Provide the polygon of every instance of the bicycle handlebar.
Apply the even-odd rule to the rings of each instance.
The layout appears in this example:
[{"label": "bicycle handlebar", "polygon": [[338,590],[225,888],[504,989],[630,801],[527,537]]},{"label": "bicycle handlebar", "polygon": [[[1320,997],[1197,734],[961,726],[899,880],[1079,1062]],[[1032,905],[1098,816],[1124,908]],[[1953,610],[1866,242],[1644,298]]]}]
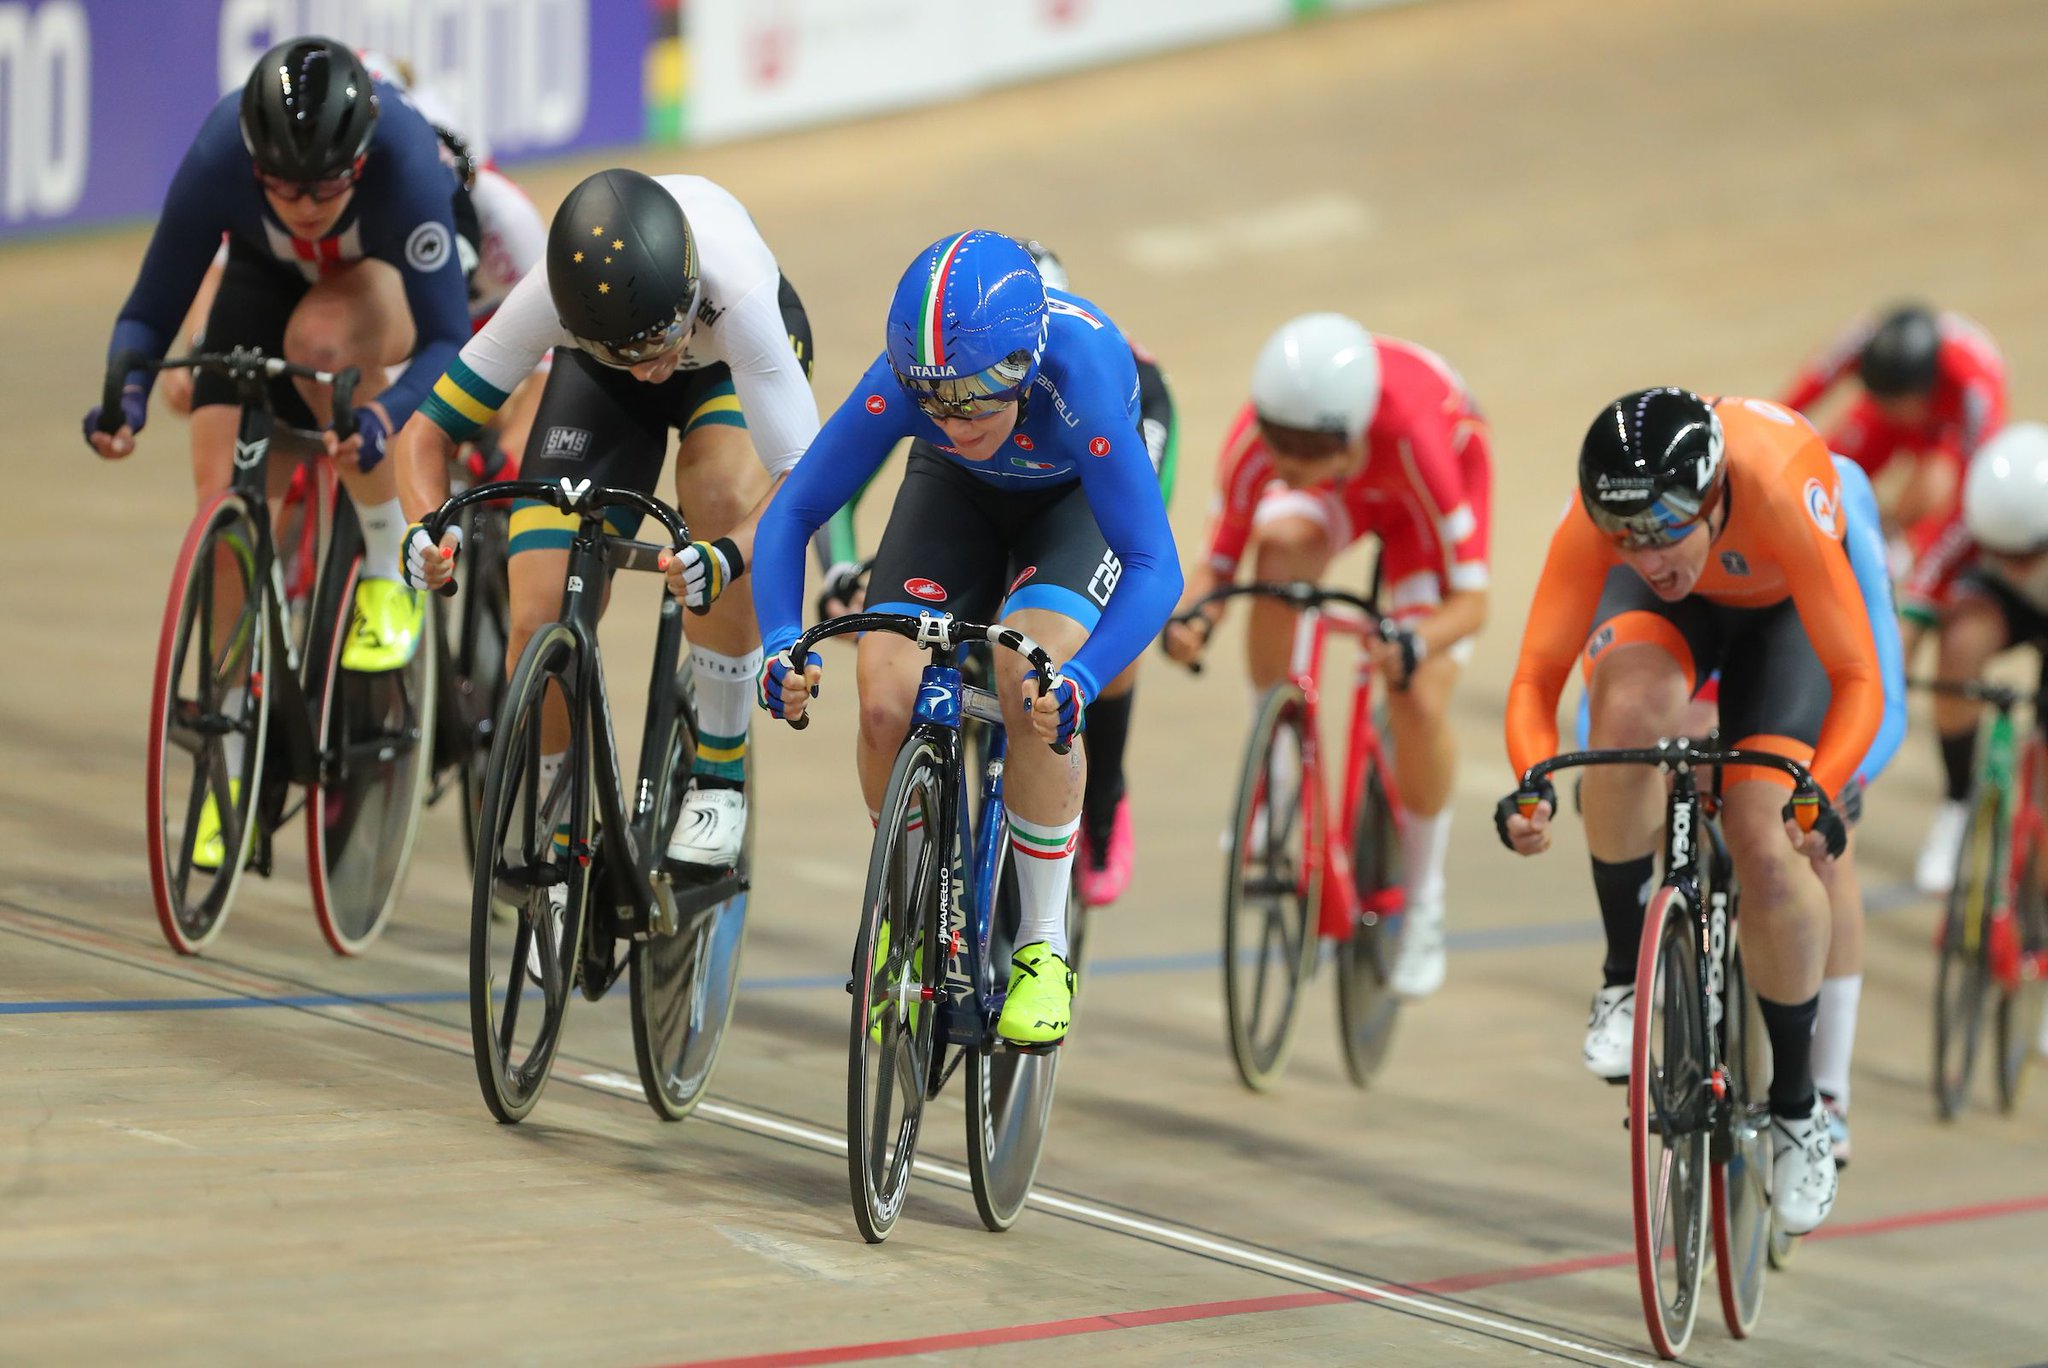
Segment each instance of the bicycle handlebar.
[{"label": "bicycle handlebar", "polygon": [[[656,519],[670,535],[673,553],[681,553],[691,542],[690,530],[680,513],[661,501],[634,489],[591,486],[588,480],[573,484],[565,477],[557,481],[518,480],[479,484],[450,497],[419,524],[431,542],[438,545],[462,509],[474,503],[527,498],[550,504],[562,512],[591,517],[610,507],[629,507]],[[456,594],[456,584],[451,578],[438,592],[445,597]],[[735,566],[735,577],[744,568]]]},{"label": "bicycle handlebar", "polygon": [[[1241,596],[1272,597],[1304,611],[1334,603],[1354,608],[1365,616],[1381,640],[1397,644],[1410,633],[1391,617],[1383,615],[1371,600],[1347,590],[1326,587],[1312,581],[1297,580],[1281,582],[1256,582],[1223,586],[1202,597],[1168,620],[1169,625],[1203,623],[1206,630],[1213,630],[1214,623],[1201,610],[1207,606]],[[1202,673],[1203,663],[1198,659],[1186,667],[1193,675]]]},{"label": "bicycle handlebar", "polygon": [[1769,751],[1739,748],[1708,750],[1694,745],[1686,738],[1666,739],[1654,747],[1601,749],[1562,753],[1531,766],[1523,775],[1514,795],[1525,817],[1532,813],[1551,774],[1564,769],[1604,765],[1645,764],[1671,771],[1694,767],[1717,766],[1748,766],[1776,769],[1794,780],[1794,801],[1802,830],[1810,830],[1824,815],[1834,812],[1832,805],[1805,765]]},{"label": "bicycle handlebar", "polygon": [[332,428],[338,439],[345,441],[355,435],[356,423],[352,401],[361,373],[355,366],[336,372],[323,371],[265,355],[251,348],[236,348],[224,353],[199,353],[183,357],[151,359],[130,351],[114,356],[104,377],[101,410],[96,429],[107,436],[119,431],[125,420],[121,411],[121,399],[129,374],[138,370],[154,373],[175,369],[208,370],[238,381],[284,377],[301,378],[332,387],[334,416]]},{"label": "bicycle handlebar", "polygon": [[[915,618],[904,614],[863,611],[844,615],[810,627],[786,652],[792,662],[805,660],[816,645],[831,637],[871,631],[892,632],[928,649],[949,649],[967,642],[986,641],[1024,656],[1038,673],[1038,697],[1042,699],[1048,694],[1055,672],[1048,652],[1025,634],[1007,626],[972,623],[943,615],[923,614]],[[810,720],[807,713],[791,721],[793,729],[805,730]],[[1067,755],[1072,746],[1054,743],[1052,748],[1056,754]]]}]

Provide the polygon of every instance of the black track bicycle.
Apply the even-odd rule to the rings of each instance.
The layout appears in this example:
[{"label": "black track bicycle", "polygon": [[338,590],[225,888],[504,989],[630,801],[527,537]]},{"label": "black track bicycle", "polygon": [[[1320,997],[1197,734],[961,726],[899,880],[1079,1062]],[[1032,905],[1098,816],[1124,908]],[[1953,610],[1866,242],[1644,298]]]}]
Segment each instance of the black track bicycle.
[{"label": "black track bicycle", "polygon": [[[605,510],[626,507],[655,519],[679,550],[692,538],[677,512],[645,493],[564,480],[493,483],[456,494],[421,523],[435,543],[464,509],[489,500],[529,497],[576,516],[559,619],[531,636],[504,691],[483,780],[478,852],[474,861],[469,984],[475,1064],[486,1104],[500,1122],[517,1122],[531,1110],[552,1070],[571,993],[599,1000],[629,971],[636,1062],[648,1103],[664,1119],[681,1120],[701,1101],[730,1019],[737,985],[752,853],[752,823],[736,866],[716,872],[668,865],[663,856],[693,773],[697,734],[692,678],[682,656],[682,610],[668,594],[662,596],[637,777],[629,794],[625,787],[596,631],[606,586],[614,570],[658,572],[665,547],[606,534]],[[549,717],[567,733],[565,749],[544,759],[541,733]]]},{"label": "black track bicycle", "polygon": [[289,443],[304,462],[295,497],[284,497],[273,514],[271,452],[278,429],[268,392],[271,381],[285,376],[331,386],[337,436],[352,436],[356,371],[325,372],[242,348],[164,360],[118,355],[107,370],[100,428],[119,430],[121,389],[133,370],[193,369],[223,376],[234,384],[241,409],[230,488],[204,503],[188,528],[169,586],[155,665],[149,733],[147,800],[153,899],[166,940],[181,953],[196,953],[222,929],[245,869],[269,876],[276,831],[302,807],[306,810],[309,876],[314,909],[325,938],[336,953],[359,953],[377,936],[395,906],[409,861],[430,770],[426,742],[435,729],[438,654],[431,628],[409,664],[390,672],[358,673],[340,666],[363,552],[359,525],[315,434],[291,434]]},{"label": "black track bicycle", "polygon": [[[1694,1327],[1710,1229],[1722,1308],[1731,1337],[1746,1338],[1760,1312],[1772,1240],[1768,1040],[1745,976],[1737,931],[1739,895],[1733,863],[1718,822],[1720,773],[1729,765],[1771,768],[1792,777],[1799,811],[1817,821],[1829,803],[1802,764],[1766,751],[1720,748],[1711,736],[1703,746],[1681,737],[1650,748],[1590,750],[1559,755],[1526,770],[1515,796],[1525,815],[1545,796],[1548,777],[1561,770],[1598,765],[1650,765],[1671,776],[1664,825],[1663,878],[1647,907],[1637,968],[1635,1029],[1628,1089],[1635,1247],[1641,1301],[1652,1345],[1666,1359],[1682,1354]],[[1703,792],[1700,770],[1711,776]]]}]

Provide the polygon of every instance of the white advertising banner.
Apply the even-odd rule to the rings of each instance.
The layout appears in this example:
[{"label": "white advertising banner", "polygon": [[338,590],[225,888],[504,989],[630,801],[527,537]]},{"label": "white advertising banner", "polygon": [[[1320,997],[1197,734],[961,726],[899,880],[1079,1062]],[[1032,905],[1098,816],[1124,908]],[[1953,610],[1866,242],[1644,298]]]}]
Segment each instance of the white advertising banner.
[{"label": "white advertising banner", "polygon": [[1295,14],[1291,0],[692,0],[685,12],[688,57],[686,137],[705,142],[956,97],[997,85],[1111,59],[1283,24]]}]

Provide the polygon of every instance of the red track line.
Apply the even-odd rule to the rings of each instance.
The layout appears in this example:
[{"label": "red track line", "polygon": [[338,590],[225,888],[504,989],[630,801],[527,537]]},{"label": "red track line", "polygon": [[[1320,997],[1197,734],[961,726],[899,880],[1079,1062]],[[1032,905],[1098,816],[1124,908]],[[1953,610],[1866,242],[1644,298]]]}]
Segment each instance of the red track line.
[{"label": "red track line", "polygon": [[[1100,1314],[1059,1320],[886,1341],[742,1355],[669,1364],[664,1368],[807,1368],[811,1365],[851,1363],[1162,1325],[1374,1300],[1369,1293],[1303,1292]],[[1825,1228],[1807,1238],[1817,1240],[1860,1238],[1912,1229],[2048,1211],[2048,1194],[2031,1197],[1914,1212]],[[1633,1264],[1632,1251],[1470,1273],[1417,1284],[1388,1284],[1389,1290],[1442,1295],[1511,1283],[1528,1282]]]}]

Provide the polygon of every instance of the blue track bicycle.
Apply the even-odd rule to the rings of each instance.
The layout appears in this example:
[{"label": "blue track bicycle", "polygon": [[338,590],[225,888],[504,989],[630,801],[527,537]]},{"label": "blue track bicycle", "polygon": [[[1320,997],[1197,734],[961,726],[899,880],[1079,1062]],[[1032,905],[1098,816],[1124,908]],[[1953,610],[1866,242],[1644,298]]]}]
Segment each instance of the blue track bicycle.
[{"label": "blue track bicycle", "polygon": [[[945,615],[861,612],[813,626],[790,650],[798,661],[828,637],[874,631],[900,634],[933,653],[922,675],[914,718],[892,769],[874,839],[849,989],[853,997],[847,1101],[849,1186],[857,1225],[870,1243],[886,1239],[901,1211],[912,1176],[924,1102],[936,1095],[964,1058],[967,1065],[967,1165],[978,1213],[989,1230],[1006,1230],[1021,1212],[1031,1191],[1049,1124],[1058,1052],[1013,1045],[996,1035],[1020,905],[1008,847],[1002,792],[1005,732],[995,695],[962,682],[961,648],[982,641],[1025,655],[1045,682],[1054,675],[1047,652],[1015,629],[964,622]],[[988,728],[978,782],[971,782],[962,721]]]}]

